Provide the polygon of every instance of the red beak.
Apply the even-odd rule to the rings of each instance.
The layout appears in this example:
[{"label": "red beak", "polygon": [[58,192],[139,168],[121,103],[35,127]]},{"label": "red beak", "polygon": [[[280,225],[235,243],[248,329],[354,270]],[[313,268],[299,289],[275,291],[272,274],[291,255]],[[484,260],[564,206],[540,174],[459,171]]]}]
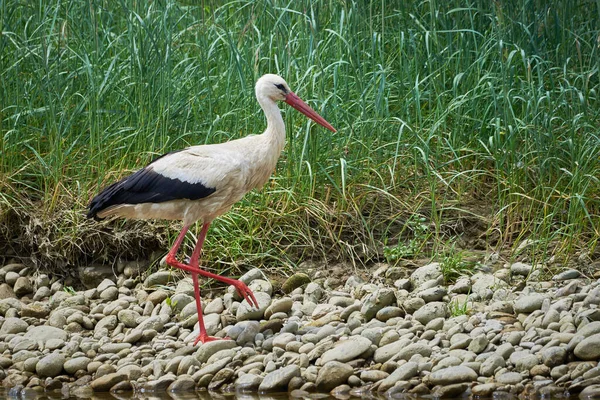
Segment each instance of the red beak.
[{"label": "red beak", "polygon": [[311,119],[324,127],[335,133],[336,129],[315,111],[293,92],[290,91],[286,96],[285,102]]}]

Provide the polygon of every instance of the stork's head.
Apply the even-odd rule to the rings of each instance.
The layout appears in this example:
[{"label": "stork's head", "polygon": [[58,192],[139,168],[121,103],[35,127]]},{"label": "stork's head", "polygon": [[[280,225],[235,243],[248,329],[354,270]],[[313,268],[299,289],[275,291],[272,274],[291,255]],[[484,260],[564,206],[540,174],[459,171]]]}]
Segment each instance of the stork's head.
[{"label": "stork's head", "polygon": [[284,101],[291,106],[305,115],[309,118],[335,133],[336,129],[317,113],[294,93],[290,89],[285,80],[279,76],[274,74],[264,74],[257,82],[255,88],[257,99],[267,98],[274,102],[279,101]]}]

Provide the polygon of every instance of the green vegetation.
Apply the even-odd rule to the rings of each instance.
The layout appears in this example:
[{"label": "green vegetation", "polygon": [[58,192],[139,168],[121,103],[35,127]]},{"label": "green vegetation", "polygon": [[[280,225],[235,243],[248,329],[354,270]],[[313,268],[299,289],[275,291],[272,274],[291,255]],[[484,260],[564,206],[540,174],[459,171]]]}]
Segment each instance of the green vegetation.
[{"label": "green vegetation", "polygon": [[440,262],[440,267],[445,284],[450,284],[455,283],[458,278],[462,276],[471,276],[475,271],[476,263],[471,261],[466,260],[463,252],[455,250],[455,243],[453,243],[445,248],[444,255]]},{"label": "green vegetation", "polygon": [[[525,255],[540,262],[553,255],[562,257],[584,251],[594,254],[600,233],[600,117],[599,1],[537,0],[496,2],[479,0],[381,1],[306,0],[190,1],[73,0],[33,2],[5,0],[0,6],[0,252],[33,255],[41,266],[67,265],[90,259],[112,260],[116,257],[150,257],[151,251],[165,247],[180,226],[161,222],[116,221],[99,224],[84,219],[84,209],[91,197],[103,186],[149,162],[155,155],[191,144],[220,142],[264,130],[265,121],[254,98],[253,82],[265,72],[280,73],[291,87],[338,129],[337,135],[313,126],[294,110],[284,110],[289,140],[275,176],[263,191],[252,193],[212,227],[208,239],[205,258],[234,274],[249,264],[291,267],[300,259],[328,257],[367,261],[384,258],[383,249],[404,245],[427,256],[439,254],[450,238],[465,233],[480,250],[512,251],[525,239],[533,239]],[[426,218],[429,223],[428,240],[413,249],[406,223],[414,213]]]},{"label": "green vegetation", "polygon": [[451,317],[455,317],[463,315],[468,315],[470,311],[469,304],[469,297],[465,295],[463,303],[458,298],[454,298],[453,300],[448,303],[448,309]]}]

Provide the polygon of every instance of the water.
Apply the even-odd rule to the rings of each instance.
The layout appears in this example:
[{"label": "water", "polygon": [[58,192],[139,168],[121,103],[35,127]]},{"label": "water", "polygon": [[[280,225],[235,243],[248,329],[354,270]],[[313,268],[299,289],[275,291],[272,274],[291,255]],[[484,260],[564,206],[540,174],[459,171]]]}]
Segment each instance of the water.
[{"label": "water", "polygon": [[[10,400],[14,399],[25,400],[73,400],[78,399],[103,400],[135,400],[139,399],[156,400],[282,400],[295,399],[287,393],[264,394],[250,393],[225,393],[201,391],[196,392],[176,393],[161,392],[157,393],[136,393],[132,392],[116,393],[96,393],[89,397],[68,397],[62,396],[60,392],[36,393],[33,391],[22,391],[18,393],[13,391],[8,391],[4,393],[0,392],[0,400]],[[311,394],[310,398],[319,399],[336,399],[328,394]],[[343,399],[357,399],[360,397],[352,397],[348,396]],[[381,398],[374,395],[366,397],[374,399]]]}]

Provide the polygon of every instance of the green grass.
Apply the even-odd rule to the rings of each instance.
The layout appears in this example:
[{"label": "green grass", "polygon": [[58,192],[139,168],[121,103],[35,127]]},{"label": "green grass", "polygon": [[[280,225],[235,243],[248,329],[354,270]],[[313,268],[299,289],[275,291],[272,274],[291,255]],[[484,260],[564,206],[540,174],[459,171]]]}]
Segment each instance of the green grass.
[{"label": "green grass", "polygon": [[584,250],[594,255],[600,235],[599,36],[600,3],[596,1],[395,1],[201,1],[60,1],[30,2],[7,0],[0,3],[0,233],[3,253],[32,254],[40,265],[73,264],[81,260],[149,256],[151,250],[168,245],[179,225],[114,222],[102,226],[83,219],[83,209],[94,194],[103,186],[149,162],[155,155],[191,144],[215,143],[262,131],[266,123],[254,98],[253,84],[262,73],[280,73],[293,89],[338,129],[337,135],[313,126],[294,110],[284,110],[289,140],[275,176],[263,191],[248,195],[233,211],[216,222],[209,235],[206,258],[236,272],[247,264],[293,267],[298,260],[309,258],[384,259],[383,248],[409,242],[406,221],[416,212],[431,222],[430,239],[419,250],[432,256],[457,233],[455,225],[468,225],[487,249],[512,251],[527,237],[535,241],[525,255],[540,262],[552,255],[568,256]]}]

